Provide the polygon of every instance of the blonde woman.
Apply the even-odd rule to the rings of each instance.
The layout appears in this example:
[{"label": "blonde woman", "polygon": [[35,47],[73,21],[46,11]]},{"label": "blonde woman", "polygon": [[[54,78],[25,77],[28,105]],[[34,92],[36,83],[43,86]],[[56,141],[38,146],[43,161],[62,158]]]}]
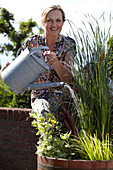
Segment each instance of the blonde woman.
[{"label": "blonde woman", "polygon": [[[71,67],[72,69],[73,59],[76,54],[76,45],[74,40],[73,39],[60,34],[62,28],[65,21],[65,14],[61,6],[57,5],[53,5],[43,10],[42,16],[42,24],[44,27],[44,34],[42,35],[32,35],[34,36],[28,38],[23,45],[24,50],[26,48],[30,49],[34,48],[38,46],[48,46],[50,50],[46,51],[40,51],[40,55],[46,60],[48,65],[50,69],[37,80],[38,83],[62,82],[64,82],[71,83],[73,78],[72,72]],[[37,90],[33,90],[31,96],[32,107],[34,111],[44,113],[42,112],[46,112],[46,113],[50,111],[56,114],[60,111],[61,107],[63,106],[67,107],[68,110],[69,108],[68,102],[72,103],[70,96],[69,91],[67,91],[63,88],[59,87],[56,88],[52,88]]]}]

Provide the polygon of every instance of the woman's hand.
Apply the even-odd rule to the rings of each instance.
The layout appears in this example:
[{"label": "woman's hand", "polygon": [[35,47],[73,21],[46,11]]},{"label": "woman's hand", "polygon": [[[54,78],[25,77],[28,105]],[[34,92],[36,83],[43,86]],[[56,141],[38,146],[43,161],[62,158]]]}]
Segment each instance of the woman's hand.
[{"label": "woman's hand", "polygon": [[[44,56],[47,57],[47,61],[51,64],[61,80],[61,81],[66,82],[71,82],[73,77],[72,72],[71,74],[71,69],[67,66],[66,65],[61,63],[57,58],[55,53],[50,51],[45,51]],[[64,58],[68,58],[66,60],[67,65],[68,63],[70,60],[69,61],[69,56],[68,56]]]},{"label": "woman's hand", "polygon": [[9,66],[10,64],[8,61],[5,66],[2,68],[0,72],[0,76],[1,76],[1,72]]},{"label": "woman's hand", "polygon": [[51,65],[55,62],[59,60],[56,58],[56,54],[53,52],[49,51],[45,51],[43,55],[46,57],[47,57],[47,60]]}]

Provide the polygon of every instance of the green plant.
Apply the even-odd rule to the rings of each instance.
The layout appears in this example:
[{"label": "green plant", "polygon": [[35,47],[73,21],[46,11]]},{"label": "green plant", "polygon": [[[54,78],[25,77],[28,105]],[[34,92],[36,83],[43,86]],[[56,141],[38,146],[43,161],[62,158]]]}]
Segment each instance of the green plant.
[{"label": "green plant", "polygon": [[[77,45],[77,51],[78,55],[75,58],[75,62],[76,66],[74,69],[76,74],[75,75],[75,83],[77,87],[79,96],[79,101],[80,99],[79,105],[82,115],[80,118],[80,123],[83,128],[89,133],[94,134],[96,130],[98,133],[98,137],[100,140],[104,137],[106,133],[109,133],[110,123],[110,119],[112,111],[112,105],[113,105],[109,88],[109,84],[108,63],[108,58],[106,53],[107,43],[108,38],[109,40],[110,28],[109,29],[107,33],[106,34],[105,26],[103,30],[101,28],[98,21],[92,16],[88,15],[87,18],[88,22],[87,24],[84,23],[85,30],[77,29],[77,34],[75,34],[74,29],[71,23],[70,23]],[[87,25],[88,23],[88,31],[87,29]]]},{"label": "green plant", "polygon": [[98,139],[97,134],[94,134],[94,136],[85,133],[87,132],[83,131],[83,134],[76,139],[75,138],[75,143],[77,143],[75,149],[75,151],[78,151],[81,156],[81,158],[89,160],[95,160],[99,161],[108,160],[113,160],[113,152],[112,154],[113,147],[111,143],[109,143],[110,139],[109,140],[109,136],[107,133],[104,140],[104,137],[102,140]]},{"label": "green plant", "polygon": [[31,116],[34,120],[32,122],[32,126],[36,128],[38,131],[36,135],[38,136],[41,135],[40,138],[40,139],[37,144],[37,147],[38,153],[44,156],[46,156],[58,158],[73,159],[75,158],[75,154],[73,154],[72,149],[73,151],[73,147],[68,147],[67,144],[68,141],[70,136],[70,133],[65,133],[64,135],[62,131],[64,128],[61,123],[62,122],[56,121],[56,119],[52,113],[44,114],[38,114],[34,112],[33,112],[31,113],[30,114],[30,118]]},{"label": "green plant", "polygon": [[3,107],[7,107],[11,104],[13,96],[13,94],[9,88],[4,82],[1,78],[0,80],[0,106]]},{"label": "green plant", "polygon": [[97,134],[94,134],[94,136],[88,134],[87,135],[85,131],[81,131],[81,133],[77,135],[77,137],[72,135],[71,132],[67,132],[63,133],[64,125],[62,126],[61,122],[57,121],[56,120],[56,119],[52,113],[44,114],[38,114],[34,112],[33,112],[29,114],[34,119],[32,122],[32,126],[36,128],[38,131],[36,135],[41,137],[37,143],[37,153],[42,155],[44,156],[58,158],[71,159],[75,159],[94,160],[112,160],[113,158],[113,152],[112,154],[113,147],[111,143],[109,143],[109,136],[110,135],[106,134],[106,138],[101,140],[97,138]]},{"label": "green plant", "polygon": [[17,94],[10,89],[5,83],[3,80],[3,79],[0,78],[0,107],[10,107],[15,108],[13,107],[22,108],[31,108],[31,100],[30,96],[31,92],[29,91],[26,92],[22,95]]},{"label": "green plant", "polygon": [[23,94],[22,95],[18,94],[14,93],[16,92],[11,92],[13,93],[13,97],[12,101],[10,105],[10,107],[15,108],[13,107],[22,108],[31,108],[31,91],[27,91]]}]

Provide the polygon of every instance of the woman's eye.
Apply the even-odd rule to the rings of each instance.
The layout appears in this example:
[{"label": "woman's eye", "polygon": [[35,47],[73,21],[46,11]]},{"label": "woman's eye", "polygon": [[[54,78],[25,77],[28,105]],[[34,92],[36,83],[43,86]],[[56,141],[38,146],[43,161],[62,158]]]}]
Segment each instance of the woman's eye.
[{"label": "woman's eye", "polygon": [[61,22],[60,18],[59,20],[58,18],[57,22]]},{"label": "woman's eye", "polygon": [[51,20],[47,20],[47,22],[51,22]]}]

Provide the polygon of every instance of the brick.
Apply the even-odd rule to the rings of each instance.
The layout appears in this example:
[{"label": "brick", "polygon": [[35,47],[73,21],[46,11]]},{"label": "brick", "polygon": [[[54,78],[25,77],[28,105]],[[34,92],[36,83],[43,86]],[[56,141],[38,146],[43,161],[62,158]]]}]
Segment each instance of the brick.
[{"label": "brick", "polygon": [[13,112],[14,111],[10,110],[8,112],[8,120],[13,120]]},{"label": "brick", "polygon": [[29,118],[29,112],[25,111],[24,114],[24,119],[27,121]]},{"label": "brick", "polygon": [[11,120],[12,121],[2,120],[4,121],[0,121],[0,128],[5,129],[9,128],[10,129],[19,127],[18,126],[18,122],[15,121],[15,122]]},{"label": "brick", "polygon": [[19,136],[18,136],[14,135],[16,136],[11,136],[11,142],[12,144],[15,143],[19,142]]},{"label": "brick", "polygon": [[0,142],[0,154],[3,154],[1,153],[5,151],[6,154],[6,150],[10,150],[12,147],[11,142],[9,142],[9,143],[5,141],[6,142]]},{"label": "brick", "polygon": [[28,121],[22,121],[20,122],[19,123],[19,127],[23,129],[29,129],[30,131],[31,127],[31,123]]},{"label": "brick", "polygon": [[[18,142],[21,143],[27,143],[25,142],[32,144],[34,144],[35,145],[38,140],[39,139],[35,137],[37,136],[33,137],[23,137],[25,136],[21,137],[21,135],[18,139]],[[12,138],[13,138],[13,137],[12,136]]]},{"label": "brick", "polygon": [[10,170],[18,170],[20,169],[16,168],[11,160],[12,159],[10,159],[6,157],[2,157],[1,159],[0,157],[0,169],[3,170],[7,170],[5,169]]},{"label": "brick", "polygon": [[18,141],[19,139],[19,142],[23,143],[27,141],[27,142],[35,145],[38,140],[38,137],[34,136],[36,137],[19,137]]},{"label": "brick", "polygon": [[[28,170],[28,166],[29,168],[30,166],[34,168],[30,169],[31,170],[36,170],[36,164],[37,163],[33,164],[33,161],[27,160],[22,160],[22,158],[20,159],[16,158],[15,160],[14,158],[14,164],[12,165],[16,168],[14,169],[17,170],[16,167],[18,164],[18,169],[21,170]],[[21,163],[20,164],[20,162],[21,162]]]},{"label": "brick", "polygon": [[1,109],[0,112],[0,120],[7,119],[7,110],[5,110]]},{"label": "brick", "polygon": [[35,131],[33,130],[24,130],[24,131],[26,135],[26,137],[35,137],[36,135],[35,136]]},{"label": "brick", "polygon": [[4,110],[2,111],[3,115],[3,119],[5,119],[6,121],[7,117],[7,110]]},{"label": "brick", "polygon": [[35,150],[35,153],[34,150],[31,154],[31,152],[28,152],[27,157],[28,160],[32,160],[36,158],[37,155]]},{"label": "brick", "polygon": [[11,139],[11,136],[9,135],[4,134],[0,136],[0,144],[1,142],[6,143],[4,142],[9,143],[10,143]]},{"label": "brick", "polygon": [[9,156],[13,158],[11,159],[15,158],[16,159],[17,158],[21,160],[22,158],[22,160],[26,160],[27,158],[27,153],[28,155],[27,151],[18,150],[14,148],[13,147],[12,155]]},{"label": "brick", "polygon": [[0,121],[0,128],[7,128],[12,127],[12,122],[10,120],[9,123],[6,119],[6,121]]},{"label": "brick", "polygon": [[16,143],[12,144],[13,150],[15,147],[15,150],[20,151],[20,150],[25,151],[31,151],[32,149],[31,145],[26,142],[27,143],[22,144],[20,143]]},{"label": "brick", "polygon": [[14,130],[13,128],[13,136],[19,136],[17,137],[21,136],[24,136],[25,138],[26,134],[25,131],[19,128],[15,128]]},{"label": "brick", "polygon": [[18,111],[14,111],[14,120],[18,120]]},{"label": "brick", "polygon": [[19,121],[24,120],[24,111],[20,110],[18,112],[18,119]]},{"label": "brick", "polygon": [[0,112],[0,120],[2,120],[3,119],[2,112]]}]

